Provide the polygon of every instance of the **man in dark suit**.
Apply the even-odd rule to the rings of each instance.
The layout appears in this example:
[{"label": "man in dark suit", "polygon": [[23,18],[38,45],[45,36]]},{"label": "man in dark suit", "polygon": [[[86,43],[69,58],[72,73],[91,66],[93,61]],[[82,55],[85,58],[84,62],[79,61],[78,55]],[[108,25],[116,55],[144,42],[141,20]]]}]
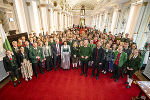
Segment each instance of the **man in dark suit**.
[{"label": "man in dark suit", "polygon": [[54,62],[55,71],[57,71],[57,61],[59,65],[60,68],[61,66],[61,45],[59,43],[59,39],[57,39],[56,38],[55,43],[52,48],[53,48],[53,52]]},{"label": "man in dark suit", "polygon": [[96,78],[98,81],[100,68],[102,65],[103,58],[104,54],[104,51],[102,47],[101,48],[102,44],[101,41],[99,41],[97,42],[97,46],[98,47],[94,48],[93,52],[92,57],[93,68],[91,78],[95,75],[95,70],[97,67],[97,71]]},{"label": "man in dark suit", "polygon": [[[12,44],[13,47],[12,48],[13,53],[15,57],[18,58],[18,54],[19,50],[17,43],[17,41],[13,41]],[[17,64],[19,65],[19,63],[18,59],[16,59]],[[21,66],[19,66],[19,67],[20,67]]]},{"label": "man in dark suit", "polygon": [[22,84],[21,83],[19,79],[18,65],[16,61],[16,57],[13,55],[12,56],[12,52],[8,50],[6,51],[6,55],[3,59],[4,67],[7,73],[8,74],[9,74],[13,82],[14,87],[18,86],[17,85],[15,82],[15,77],[17,77],[18,84]]}]

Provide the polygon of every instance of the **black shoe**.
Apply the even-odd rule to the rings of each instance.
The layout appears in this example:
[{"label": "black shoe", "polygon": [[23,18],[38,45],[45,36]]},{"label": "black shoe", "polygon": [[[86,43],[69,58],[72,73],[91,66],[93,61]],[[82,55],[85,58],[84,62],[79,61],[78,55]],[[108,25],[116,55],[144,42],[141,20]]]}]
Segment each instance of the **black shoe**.
[{"label": "black shoe", "polygon": [[73,69],[74,71],[74,66]]},{"label": "black shoe", "polygon": [[115,79],[115,82],[118,82],[118,79]]},{"label": "black shoe", "polygon": [[126,85],[126,88],[130,88],[132,87],[128,85],[127,87]]},{"label": "black shoe", "polygon": [[41,74],[44,74],[44,72],[41,72]]},{"label": "black shoe", "polygon": [[96,76],[96,80],[98,80],[98,78],[100,77]]},{"label": "black shoe", "polygon": [[76,69],[78,69],[77,66]]},{"label": "black shoe", "polygon": [[87,77],[87,74],[85,74],[85,77]]},{"label": "black shoe", "polygon": [[13,83],[14,87],[17,87],[17,84],[15,83]]},{"label": "black shoe", "polygon": [[125,82],[125,84],[129,84],[129,82]]},{"label": "black shoe", "polygon": [[95,75],[91,75],[91,79],[93,76]]},{"label": "black shoe", "polygon": [[113,77],[113,76],[109,78],[111,79],[115,78]]},{"label": "black shoe", "polygon": [[81,76],[83,76],[83,73],[81,73]]},{"label": "black shoe", "polygon": [[18,84],[21,84],[21,81],[18,81]]}]

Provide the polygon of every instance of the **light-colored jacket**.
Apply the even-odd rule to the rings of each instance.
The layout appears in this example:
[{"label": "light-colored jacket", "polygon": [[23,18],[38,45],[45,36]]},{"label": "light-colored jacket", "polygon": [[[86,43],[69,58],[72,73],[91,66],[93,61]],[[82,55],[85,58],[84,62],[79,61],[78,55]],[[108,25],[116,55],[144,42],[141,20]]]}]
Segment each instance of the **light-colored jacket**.
[{"label": "light-colored jacket", "polygon": [[51,45],[50,47],[49,45],[47,50],[46,46],[44,46],[43,49],[43,54],[44,58],[49,56],[53,56],[52,53]]}]

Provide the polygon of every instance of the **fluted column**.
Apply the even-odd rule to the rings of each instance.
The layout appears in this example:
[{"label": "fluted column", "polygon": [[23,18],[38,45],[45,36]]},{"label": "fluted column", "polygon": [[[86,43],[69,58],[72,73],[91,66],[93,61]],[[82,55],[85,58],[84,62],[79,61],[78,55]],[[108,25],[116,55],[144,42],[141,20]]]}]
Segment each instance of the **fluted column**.
[{"label": "fluted column", "polygon": [[48,10],[47,5],[41,4],[40,6],[41,16],[42,23],[43,33],[46,34],[46,32],[50,31],[48,29],[49,26],[48,23]]},{"label": "fluted column", "polygon": [[134,32],[135,34],[135,29],[138,19],[139,14],[140,16],[140,12],[142,5],[142,3],[132,3],[131,6],[128,19],[127,24],[125,31],[125,33],[128,33],[129,35],[129,37],[133,37]]},{"label": "fluted column", "polygon": [[17,19],[19,26],[18,24],[19,28],[19,29],[21,33],[28,32],[29,32],[29,30],[27,24],[27,20],[25,16],[27,16],[25,14],[25,10],[24,5],[25,5],[23,1],[24,0],[14,0],[14,8],[16,12]]},{"label": "fluted column", "polygon": [[119,14],[120,10],[118,8],[114,8],[113,16],[112,19],[111,30],[112,34],[116,34],[115,31],[116,33],[118,19]]},{"label": "fluted column", "polygon": [[57,31],[58,29],[58,13],[57,9],[54,9],[54,31]]}]

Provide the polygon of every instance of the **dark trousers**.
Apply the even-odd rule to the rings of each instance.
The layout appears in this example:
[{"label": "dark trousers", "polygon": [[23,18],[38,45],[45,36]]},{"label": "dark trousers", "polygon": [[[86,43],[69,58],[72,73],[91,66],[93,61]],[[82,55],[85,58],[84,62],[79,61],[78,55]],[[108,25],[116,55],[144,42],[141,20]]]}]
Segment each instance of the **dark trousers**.
[{"label": "dark trousers", "polygon": [[12,71],[10,73],[11,80],[12,80],[14,84],[15,82],[15,78],[16,76],[18,83],[20,81],[19,77],[19,73],[18,69],[12,69]]},{"label": "dark trousers", "polygon": [[121,75],[124,76],[124,74],[127,68],[127,62],[125,63],[124,64],[121,69]]},{"label": "dark trousers", "polygon": [[109,66],[110,62],[105,60],[104,62],[103,69],[104,71],[108,72],[109,68]]},{"label": "dark trousers", "polygon": [[117,66],[119,65],[114,64],[113,67],[114,67],[113,70],[113,78],[117,79],[117,81],[120,77],[120,73],[121,67]]},{"label": "dark trousers", "polygon": [[127,70],[127,75],[129,75],[129,78],[132,79],[132,77],[135,72],[135,70]]},{"label": "dark trousers", "polygon": [[39,64],[35,63],[32,63],[32,67],[33,71],[34,72],[36,76],[38,76],[37,65]]},{"label": "dark trousers", "polygon": [[39,66],[40,73],[43,73],[42,62],[38,61],[37,63],[32,63],[32,67],[34,74],[35,72],[36,78],[38,75],[37,66]]},{"label": "dark trousers", "polygon": [[88,66],[88,61],[81,61],[81,70],[83,74],[84,72],[84,64],[85,66],[85,73],[87,76]]},{"label": "dark trousers", "polygon": [[50,70],[52,67],[52,57],[48,56],[47,58],[46,56],[45,65],[46,70]]},{"label": "dark trousers", "polygon": [[99,73],[101,66],[100,65],[93,65],[92,73],[93,77],[95,74],[95,69],[97,69],[96,77],[97,75],[99,78]]},{"label": "dark trousers", "polygon": [[56,70],[57,68],[57,61],[59,65],[60,68],[61,66],[61,56],[59,55],[60,56],[55,56],[54,59],[54,64]]}]

